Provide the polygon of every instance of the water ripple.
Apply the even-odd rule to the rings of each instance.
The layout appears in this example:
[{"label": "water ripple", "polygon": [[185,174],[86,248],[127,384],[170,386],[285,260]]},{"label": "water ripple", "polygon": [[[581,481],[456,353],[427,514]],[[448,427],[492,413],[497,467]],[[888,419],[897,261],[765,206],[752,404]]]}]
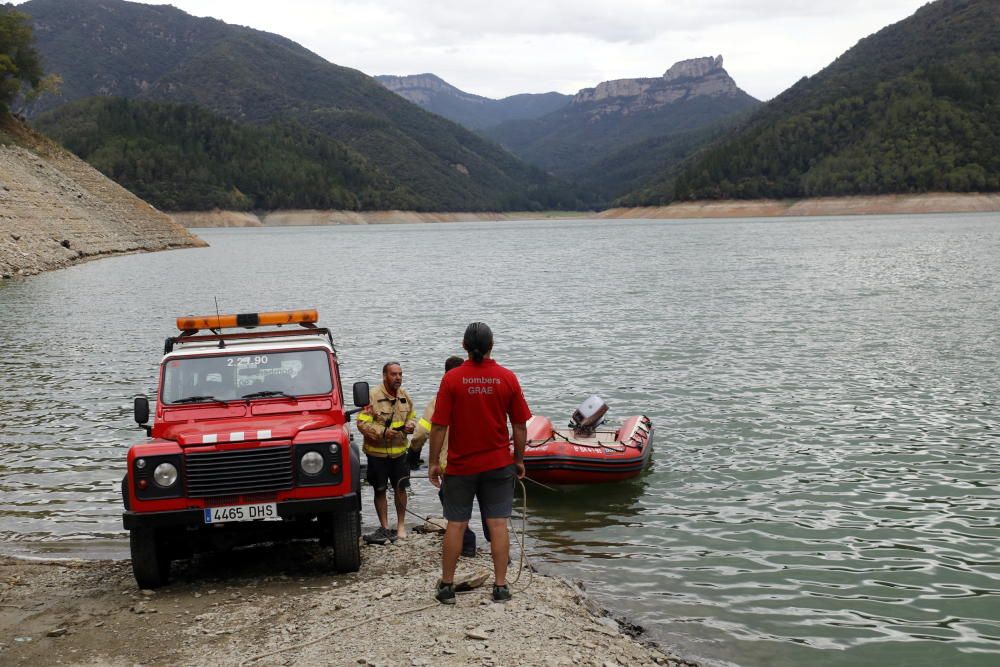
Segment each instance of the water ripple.
[{"label": "water ripple", "polygon": [[[435,391],[443,358],[458,351],[464,324],[482,318],[495,327],[498,358],[521,375],[531,408],[560,422],[590,392],[603,395],[618,417],[642,411],[654,419],[657,447],[651,470],[633,483],[553,494],[530,489],[530,541],[550,569],[582,580],[598,598],[644,625],[652,637],[715,665],[853,667],[886,664],[992,666],[1000,659],[1000,391],[1000,220],[994,215],[721,222],[576,221],[204,231],[212,248],[113,258],[27,279],[0,282],[0,538],[10,551],[123,553],[118,484],[128,444],[142,435],[130,422],[131,396],[152,393],[157,355],[176,315],[221,308],[232,313],[315,305],[334,330],[346,380],[375,380],[386,358],[403,361],[406,385],[420,403]],[[398,300],[380,307],[364,306],[372,275],[391,276],[400,286]],[[419,511],[436,511],[435,495],[417,484],[412,501]]]}]

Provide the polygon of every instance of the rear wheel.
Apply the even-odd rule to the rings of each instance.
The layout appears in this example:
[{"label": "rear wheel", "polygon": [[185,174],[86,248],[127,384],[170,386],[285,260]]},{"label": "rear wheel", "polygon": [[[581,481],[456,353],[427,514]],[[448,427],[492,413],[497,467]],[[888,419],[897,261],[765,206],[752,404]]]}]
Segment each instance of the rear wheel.
[{"label": "rear wheel", "polygon": [[360,512],[351,512],[337,512],[333,514],[332,519],[334,558],[334,564],[337,571],[343,573],[359,571],[361,562],[360,547]]},{"label": "rear wheel", "polygon": [[167,583],[169,577],[170,559],[162,540],[154,528],[146,527],[131,528],[130,535],[130,546],[132,565],[134,576],[139,587],[143,589],[154,589],[162,586]]}]

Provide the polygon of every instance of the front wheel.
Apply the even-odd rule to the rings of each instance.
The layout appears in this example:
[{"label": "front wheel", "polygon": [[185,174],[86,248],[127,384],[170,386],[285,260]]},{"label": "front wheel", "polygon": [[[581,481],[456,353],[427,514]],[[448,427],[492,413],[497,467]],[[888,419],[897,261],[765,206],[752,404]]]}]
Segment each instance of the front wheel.
[{"label": "front wheel", "polygon": [[133,572],[138,586],[142,589],[153,589],[158,588],[166,584],[169,578],[170,560],[162,541],[154,528],[146,527],[131,528],[130,535],[130,548]]},{"label": "front wheel", "polygon": [[360,548],[360,512],[338,512],[333,514],[332,521],[334,557],[334,564],[337,571],[341,573],[355,572],[359,570],[361,561]]}]

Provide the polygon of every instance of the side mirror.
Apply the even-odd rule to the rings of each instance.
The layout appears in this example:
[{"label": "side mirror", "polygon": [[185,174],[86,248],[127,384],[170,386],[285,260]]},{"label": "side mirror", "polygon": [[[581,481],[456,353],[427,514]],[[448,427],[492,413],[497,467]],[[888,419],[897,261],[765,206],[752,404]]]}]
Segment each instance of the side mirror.
[{"label": "side mirror", "polygon": [[145,425],[149,421],[150,411],[148,399],[144,396],[136,396],[134,399],[134,418],[137,424],[141,426]]},{"label": "side mirror", "polygon": [[353,386],[353,399],[354,405],[360,408],[367,406],[370,402],[370,393],[369,384],[366,382],[360,381],[362,382],[355,382]]}]

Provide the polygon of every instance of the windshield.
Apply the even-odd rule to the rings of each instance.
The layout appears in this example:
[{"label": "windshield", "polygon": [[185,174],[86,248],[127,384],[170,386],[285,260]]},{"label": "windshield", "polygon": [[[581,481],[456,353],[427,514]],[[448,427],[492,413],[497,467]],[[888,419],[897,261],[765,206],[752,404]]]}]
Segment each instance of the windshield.
[{"label": "windshield", "polygon": [[328,355],[324,350],[301,350],[284,352],[263,352],[170,359],[165,365],[161,400],[167,404],[227,401],[274,396],[300,396],[330,393],[332,385]]}]

